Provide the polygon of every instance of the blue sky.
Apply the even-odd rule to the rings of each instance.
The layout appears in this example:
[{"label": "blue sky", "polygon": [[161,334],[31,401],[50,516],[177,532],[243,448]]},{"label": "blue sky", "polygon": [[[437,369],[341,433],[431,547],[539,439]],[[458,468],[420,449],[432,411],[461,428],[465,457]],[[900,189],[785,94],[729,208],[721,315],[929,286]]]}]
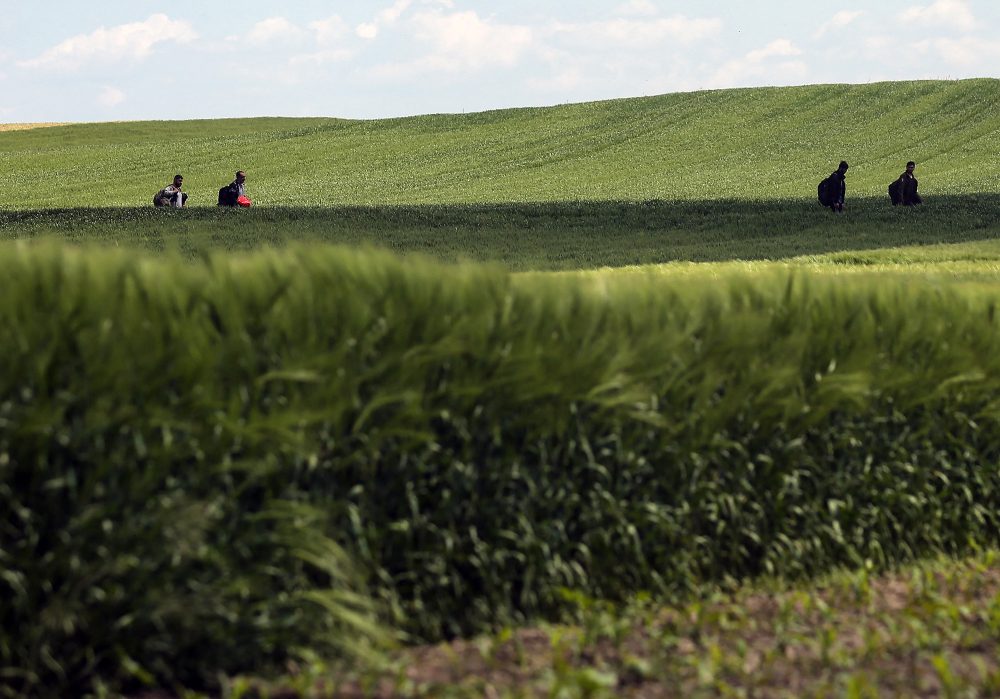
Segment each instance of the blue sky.
[{"label": "blue sky", "polygon": [[1000,4],[995,0],[890,0],[817,3],[788,0],[685,2],[673,0],[511,0],[488,2],[477,0],[275,1],[105,0],[89,4],[59,0],[0,0],[0,123],[204,118],[275,115],[367,118],[543,105],[721,87],[1000,76]]}]

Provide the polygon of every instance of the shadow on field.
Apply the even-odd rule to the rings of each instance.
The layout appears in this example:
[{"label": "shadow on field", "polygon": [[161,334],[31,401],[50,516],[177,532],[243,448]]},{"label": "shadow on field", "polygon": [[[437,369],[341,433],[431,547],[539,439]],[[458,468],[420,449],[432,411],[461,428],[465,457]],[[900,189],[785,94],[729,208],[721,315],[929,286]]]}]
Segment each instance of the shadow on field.
[{"label": "shadow on field", "polygon": [[450,261],[467,260],[498,262],[514,270],[591,268],[681,261],[774,260],[812,254],[930,244],[986,240],[1000,237],[1000,194],[934,196],[931,192],[922,208],[893,208],[886,198],[848,198],[846,213],[837,215],[809,200],[713,201],[567,202],[307,207],[260,206],[246,211],[197,206],[184,210],[160,210],[150,207],[0,211],[0,240],[55,237],[75,242],[131,246],[157,251],[177,250],[190,255],[207,249],[246,250],[304,242],[375,245],[403,253],[419,252]]}]

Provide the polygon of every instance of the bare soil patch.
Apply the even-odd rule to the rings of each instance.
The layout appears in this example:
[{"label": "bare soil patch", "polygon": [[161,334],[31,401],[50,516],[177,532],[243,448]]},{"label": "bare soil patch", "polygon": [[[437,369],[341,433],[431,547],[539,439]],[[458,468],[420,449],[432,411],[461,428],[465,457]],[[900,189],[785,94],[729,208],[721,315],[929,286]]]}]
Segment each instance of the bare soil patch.
[{"label": "bare soil patch", "polygon": [[844,575],[811,589],[770,594],[750,591],[674,608],[638,607],[624,611],[598,606],[582,615],[579,626],[508,631],[492,637],[407,649],[394,658],[392,668],[377,677],[322,679],[305,693],[284,690],[283,696],[300,696],[389,699],[395,697],[627,697],[637,699],[739,696],[759,697],[874,696],[938,697],[949,696],[1000,696],[1000,563],[990,562],[927,568],[875,579],[863,574]]},{"label": "bare soil patch", "polygon": [[28,130],[40,128],[44,128],[68,125],[64,122],[60,123],[56,122],[50,123],[8,123],[6,124],[0,123],[0,132]]}]

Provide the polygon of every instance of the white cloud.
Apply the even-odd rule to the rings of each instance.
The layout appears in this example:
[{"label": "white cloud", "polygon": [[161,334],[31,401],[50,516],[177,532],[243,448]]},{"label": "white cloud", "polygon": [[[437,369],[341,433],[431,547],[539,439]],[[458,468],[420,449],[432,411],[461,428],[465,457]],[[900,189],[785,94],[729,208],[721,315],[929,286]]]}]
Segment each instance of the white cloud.
[{"label": "white cloud", "polygon": [[525,80],[526,86],[536,93],[540,103],[631,97],[697,89],[704,87],[704,74],[709,67],[702,64],[686,48],[678,46],[672,51],[637,52],[623,51],[605,51],[593,53],[542,46],[532,55],[532,66],[541,65],[548,69],[533,69],[533,74]]},{"label": "white cloud", "polygon": [[715,18],[691,18],[681,15],[653,20],[632,20],[620,18],[603,22],[595,22],[579,24],[555,24],[550,30],[554,36],[571,39],[592,47],[627,46],[647,46],[669,41],[688,44],[706,39],[719,33],[722,28],[722,20]]},{"label": "white cloud", "polygon": [[[449,12],[420,9],[402,25],[412,37],[428,46],[428,52],[415,60],[379,65],[367,73],[374,78],[393,81],[429,73],[460,74],[493,68],[510,69],[523,63],[529,56],[536,65],[547,66],[549,70],[534,68],[523,82],[532,89],[565,92],[601,82],[612,89],[625,83],[638,85],[636,89],[647,92],[662,84],[671,84],[678,79],[671,66],[681,65],[683,57],[666,54],[671,44],[681,51],[692,42],[705,40],[721,33],[723,22],[716,18],[693,18],[681,15],[643,19],[616,18],[601,22],[566,23],[552,22],[545,25],[508,24],[472,11]],[[656,55],[637,63],[634,59],[642,53],[626,50],[633,47],[652,49]],[[628,5],[632,11],[648,11],[655,6],[643,0]],[[633,58],[618,56],[624,52]]]},{"label": "white cloud", "polygon": [[397,0],[393,5],[381,11],[378,15],[378,22],[382,24],[390,24],[398,20],[402,15],[412,4],[412,0]]},{"label": "white cloud", "polygon": [[491,67],[513,67],[533,45],[534,34],[528,26],[498,24],[481,18],[473,10],[451,14],[441,14],[437,12],[425,12],[414,16],[412,28],[417,39],[431,46],[431,52],[410,62],[382,64],[368,72],[371,77],[390,81],[411,78],[416,75],[431,73],[453,73],[472,72]]},{"label": "white cloud", "polygon": [[370,40],[377,37],[379,28],[377,24],[373,23],[362,23],[356,27],[356,34],[361,38]]},{"label": "white cloud", "polygon": [[897,44],[897,40],[890,36],[886,35],[873,35],[866,37],[863,41],[863,46],[867,51],[869,56],[875,56],[882,60]]},{"label": "white cloud", "polygon": [[746,62],[757,64],[762,62],[771,57],[781,57],[802,55],[802,51],[797,47],[789,39],[777,39],[761,49],[754,50],[746,54],[745,58]]},{"label": "white cloud", "polygon": [[442,14],[435,12],[423,12],[414,18],[415,37],[433,46],[433,52],[425,65],[435,65],[449,71],[473,70],[489,66],[502,66],[509,67],[515,65],[526,50],[532,45],[534,34],[530,27],[495,23],[484,19],[472,10],[450,14]]},{"label": "white cloud", "polygon": [[932,53],[951,66],[968,68],[979,65],[986,69],[1000,60],[1000,41],[992,41],[971,37],[967,37],[960,39],[944,38],[919,42],[913,46],[919,53]]},{"label": "white cloud", "polygon": [[[1000,62],[1000,38],[986,38],[970,35],[932,38],[916,41],[902,41],[898,35],[874,35],[865,38],[860,45],[860,54],[871,71],[864,76],[866,81],[881,80],[950,79],[980,77],[994,74],[996,65]],[[901,55],[907,56],[906,62],[898,60]]]},{"label": "white cloud", "polygon": [[[382,27],[396,23],[400,18],[413,3],[413,0],[397,0],[394,4],[380,11],[376,16],[372,22],[363,23],[357,26],[356,33],[359,37],[370,40],[376,38],[379,32]],[[441,2],[433,4],[440,4],[447,7],[453,6],[450,2]]]},{"label": "white cloud", "polygon": [[900,17],[903,22],[937,27],[946,26],[968,31],[976,28],[976,19],[967,0],[937,0],[932,5],[913,7],[904,11]]},{"label": "white cloud", "polygon": [[585,84],[588,77],[593,77],[580,66],[568,65],[547,77],[533,77],[528,79],[527,84],[536,91],[550,93],[554,91],[563,92],[575,89]]},{"label": "white cloud", "polygon": [[783,38],[773,41],[764,47],[749,52],[739,59],[726,62],[709,80],[709,86],[717,88],[742,86],[791,84],[803,82],[809,73],[807,64],[797,58],[803,53],[792,41]]},{"label": "white cloud", "polygon": [[814,34],[814,38],[820,38],[829,32],[847,27],[865,14],[865,11],[856,11],[844,10],[838,12],[827,22],[822,25]]},{"label": "white cloud", "polygon": [[18,62],[21,68],[64,70],[77,70],[91,62],[112,62],[124,60],[139,60],[147,58],[157,44],[166,42],[189,43],[198,37],[189,22],[172,20],[163,14],[154,14],[143,22],[131,23],[108,28],[102,27],[91,33],[74,36],[49,49],[36,58]]},{"label": "white cloud", "polygon": [[[350,28],[341,17],[335,15],[324,19],[312,21],[304,28],[282,17],[273,17],[257,22],[245,36],[233,36],[226,38],[229,51],[238,50],[243,43],[256,47],[272,46],[274,50],[286,50],[291,46],[302,46],[302,50],[308,51],[308,46],[314,43],[316,51],[290,55],[284,65],[297,71],[306,66],[316,67],[334,62],[342,61],[352,57],[354,53],[345,47],[336,45],[348,36]],[[292,72],[287,79],[281,78],[285,83],[298,84],[301,80],[297,73]]]},{"label": "white cloud", "polygon": [[109,108],[115,107],[126,100],[126,94],[121,90],[111,86],[105,86],[98,95],[97,102],[102,106]]},{"label": "white cloud", "polygon": [[309,29],[313,31],[316,37],[317,43],[322,46],[328,45],[346,36],[349,30],[347,23],[340,17],[336,15],[326,19],[314,21],[308,25]]},{"label": "white cloud", "polygon": [[303,33],[301,29],[284,17],[273,17],[258,22],[252,27],[246,38],[250,44],[260,46],[277,42],[290,42],[300,40]]},{"label": "white cloud", "polygon": [[[302,27],[282,17],[273,17],[257,22],[245,36],[233,36],[226,39],[230,51],[238,51],[243,44],[268,48],[275,53],[268,55],[266,66],[258,66],[255,73],[260,83],[287,86],[299,86],[312,79],[306,71],[352,59],[356,53],[345,44],[350,32],[350,26],[338,14],[326,18],[313,21]],[[292,46],[299,51],[286,53]]]},{"label": "white cloud", "polygon": [[616,14],[630,16],[653,16],[659,13],[658,7],[650,0],[632,0],[620,6],[616,9]]},{"label": "white cloud", "polygon": [[294,56],[290,58],[288,63],[290,68],[297,69],[309,67],[315,68],[332,63],[343,62],[354,58],[354,52],[348,49],[329,49],[316,52]]}]

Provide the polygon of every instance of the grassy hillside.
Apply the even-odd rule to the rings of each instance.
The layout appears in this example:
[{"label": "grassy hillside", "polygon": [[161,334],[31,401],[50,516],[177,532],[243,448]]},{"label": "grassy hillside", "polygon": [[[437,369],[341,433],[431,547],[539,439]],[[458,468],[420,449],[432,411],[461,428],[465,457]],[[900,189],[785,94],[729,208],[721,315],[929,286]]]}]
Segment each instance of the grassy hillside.
[{"label": "grassy hillside", "polygon": [[952,82],[917,82],[712,91],[534,109],[368,121],[324,119],[268,119],[80,125],[0,133],[0,208],[13,209],[79,206],[144,206],[175,172],[183,172],[195,205],[214,205],[218,188],[230,181],[236,168],[248,170],[250,191],[260,205],[316,206],[388,204],[677,199],[681,200],[814,198],[815,183],[845,157],[853,165],[848,181],[851,194],[879,196],[909,158],[918,161],[922,186],[928,194],[958,194],[1000,191],[996,154],[1000,149],[1000,82],[993,79]]}]

